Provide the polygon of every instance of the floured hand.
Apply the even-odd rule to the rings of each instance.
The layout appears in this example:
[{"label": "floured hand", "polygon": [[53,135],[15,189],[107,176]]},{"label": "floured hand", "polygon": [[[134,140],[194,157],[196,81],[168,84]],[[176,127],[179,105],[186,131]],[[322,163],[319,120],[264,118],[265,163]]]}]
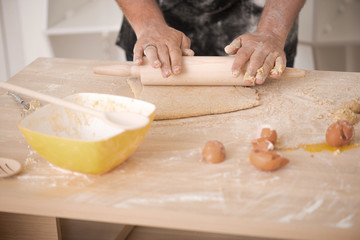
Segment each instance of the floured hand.
[{"label": "floured hand", "polygon": [[245,34],[240,36],[227,46],[225,48],[225,52],[232,55],[235,55],[235,59],[232,68],[233,77],[238,77],[241,71],[245,71],[244,78],[246,84],[250,85],[259,84],[263,84],[265,80],[268,76],[275,78],[280,76],[285,69],[286,65],[286,58],[284,50],[284,42],[277,38],[275,34],[267,33],[255,33],[251,34]]},{"label": "floured hand", "polygon": [[155,68],[160,68],[164,78],[166,78],[173,74],[178,74],[181,72],[182,64],[182,55],[192,56],[194,53],[190,48],[190,39],[181,32],[164,24],[155,24],[150,24],[140,32],[137,36],[138,39],[134,47],[134,60],[135,64],[140,65],[143,63],[143,57],[146,56],[151,64]]}]

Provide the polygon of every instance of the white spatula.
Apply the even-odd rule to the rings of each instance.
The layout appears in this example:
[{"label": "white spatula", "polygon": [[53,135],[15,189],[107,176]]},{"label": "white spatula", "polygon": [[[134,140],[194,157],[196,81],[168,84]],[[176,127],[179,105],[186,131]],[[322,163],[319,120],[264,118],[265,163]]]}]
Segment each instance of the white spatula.
[{"label": "white spatula", "polygon": [[132,130],[140,128],[145,126],[149,123],[149,119],[147,117],[140,114],[125,111],[119,112],[113,112],[101,111],[89,108],[69,101],[51,96],[44,94],[28,89],[4,82],[0,81],[0,87],[5,89],[26,95],[34,98],[40,100],[44,101],[60,106],[77,111],[94,116],[103,120],[110,124],[122,129],[127,130]]}]

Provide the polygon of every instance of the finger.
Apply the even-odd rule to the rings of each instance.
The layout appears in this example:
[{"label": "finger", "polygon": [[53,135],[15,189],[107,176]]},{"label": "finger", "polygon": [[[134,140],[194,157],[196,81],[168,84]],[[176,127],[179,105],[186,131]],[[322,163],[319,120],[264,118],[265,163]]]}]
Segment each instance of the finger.
[{"label": "finger", "polygon": [[182,52],[180,48],[176,46],[169,46],[169,51],[171,66],[172,71],[175,75],[180,73],[181,72],[182,62]]},{"label": "finger", "polygon": [[241,48],[237,51],[232,67],[232,73],[233,77],[238,77],[241,71],[245,64],[249,61],[250,57],[254,50],[253,48],[243,48],[245,47]]},{"label": "finger", "polygon": [[193,50],[191,49],[182,49],[182,54],[185,56],[194,56],[195,54]]},{"label": "finger", "polygon": [[157,47],[151,45],[147,47],[146,47],[144,51],[144,55],[148,58],[150,64],[155,68],[159,68],[161,65],[161,63],[158,58]]},{"label": "finger", "polygon": [[245,85],[249,86],[253,86],[255,85],[255,81],[256,81],[255,77],[251,76],[246,72],[244,75],[243,79],[245,84]]},{"label": "finger", "polygon": [[234,40],[231,43],[225,47],[224,50],[227,54],[232,55],[236,53],[241,46],[241,40],[242,39],[238,38]]},{"label": "finger", "polygon": [[272,53],[266,57],[266,58],[262,67],[258,69],[255,77],[256,81],[255,79],[256,84],[263,84],[265,81],[271,70],[274,67],[274,63],[276,59],[276,55]]},{"label": "finger", "polygon": [[270,76],[273,78],[278,78],[282,74],[286,67],[286,57],[284,56],[278,56],[275,61],[275,66],[273,68],[270,72]]},{"label": "finger", "polygon": [[183,50],[184,49],[190,49],[191,45],[191,41],[187,36],[183,34],[182,36],[180,48]]},{"label": "finger", "polygon": [[264,49],[265,48],[261,46],[257,48],[256,48],[253,54],[251,55],[248,66],[247,66],[245,75],[247,75],[252,81],[256,81],[256,77],[258,69],[260,69],[263,65],[265,60],[269,53],[269,52]]},{"label": "finger", "polygon": [[242,84],[240,85],[247,86],[255,86],[255,79],[254,81],[247,79],[249,80],[245,80],[245,74],[244,76],[244,80]]},{"label": "finger", "polygon": [[133,50],[133,62],[137,65],[141,65],[143,62],[144,50],[142,46],[140,44],[136,43]]},{"label": "finger", "polygon": [[168,78],[172,73],[170,63],[170,59],[168,47],[165,45],[159,45],[158,48],[158,56],[161,63],[161,67],[162,75],[164,78]]},{"label": "finger", "polygon": [[180,46],[182,53],[182,55],[187,56],[194,56],[195,53],[194,52],[190,47],[191,47],[191,41],[187,36],[183,35],[182,38],[181,46]]}]

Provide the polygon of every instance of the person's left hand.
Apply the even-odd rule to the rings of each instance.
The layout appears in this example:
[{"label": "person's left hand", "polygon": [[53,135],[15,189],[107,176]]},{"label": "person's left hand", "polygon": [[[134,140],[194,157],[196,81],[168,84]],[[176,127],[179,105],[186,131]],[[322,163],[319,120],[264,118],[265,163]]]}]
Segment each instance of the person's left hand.
[{"label": "person's left hand", "polygon": [[231,43],[225,47],[225,51],[227,54],[236,55],[231,69],[234,77],[238,77],[241,71],[245,71],[244,77],[245,83],[248,85],[263,84],[265,80],[269,75],[274,78],[279,77],[285,69],[286,65],[286,56],[283,49],[285,43],[278,38],[275,34],[269,33],[258,33],[257,32],[250,34],[245,34],[238,37]]}]

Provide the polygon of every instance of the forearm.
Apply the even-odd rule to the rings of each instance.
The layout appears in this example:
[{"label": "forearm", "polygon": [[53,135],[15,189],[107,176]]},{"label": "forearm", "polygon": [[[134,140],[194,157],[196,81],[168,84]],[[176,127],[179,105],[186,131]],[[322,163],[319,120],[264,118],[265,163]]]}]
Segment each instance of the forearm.
[{"label": "forearm", "polygon": [[141,34],[142,30],[147,26],[152,23],[161,24],[166,24],[165,20],[156,0],[116,0],[118,4],[121,9],[137,35]]},{"label": "forearm", "polygon": [[178,74],[181,72],[182,64],[182,54],[187,55],[194,55],[194,52],[190,49],[191,43],[190,39],[183,33],[167,25],[161,10],[156,0],[116,0],[121,9],[134,30],[136,34],[137,40],[134,46],[133,53],[133,60],[135,64],[140,65],[144,63],[144,56],[153,68],[161,68],[162,76],[166,78],[173,74]]},{"label": "forearm", "polygon": [[288,34],[294,22],[305,2],[305,0],[294,0],[290,1],[284,0],[268,0],[265,6],[257,27],[256,33],[269,33],[274,34],[284,45]]}]

